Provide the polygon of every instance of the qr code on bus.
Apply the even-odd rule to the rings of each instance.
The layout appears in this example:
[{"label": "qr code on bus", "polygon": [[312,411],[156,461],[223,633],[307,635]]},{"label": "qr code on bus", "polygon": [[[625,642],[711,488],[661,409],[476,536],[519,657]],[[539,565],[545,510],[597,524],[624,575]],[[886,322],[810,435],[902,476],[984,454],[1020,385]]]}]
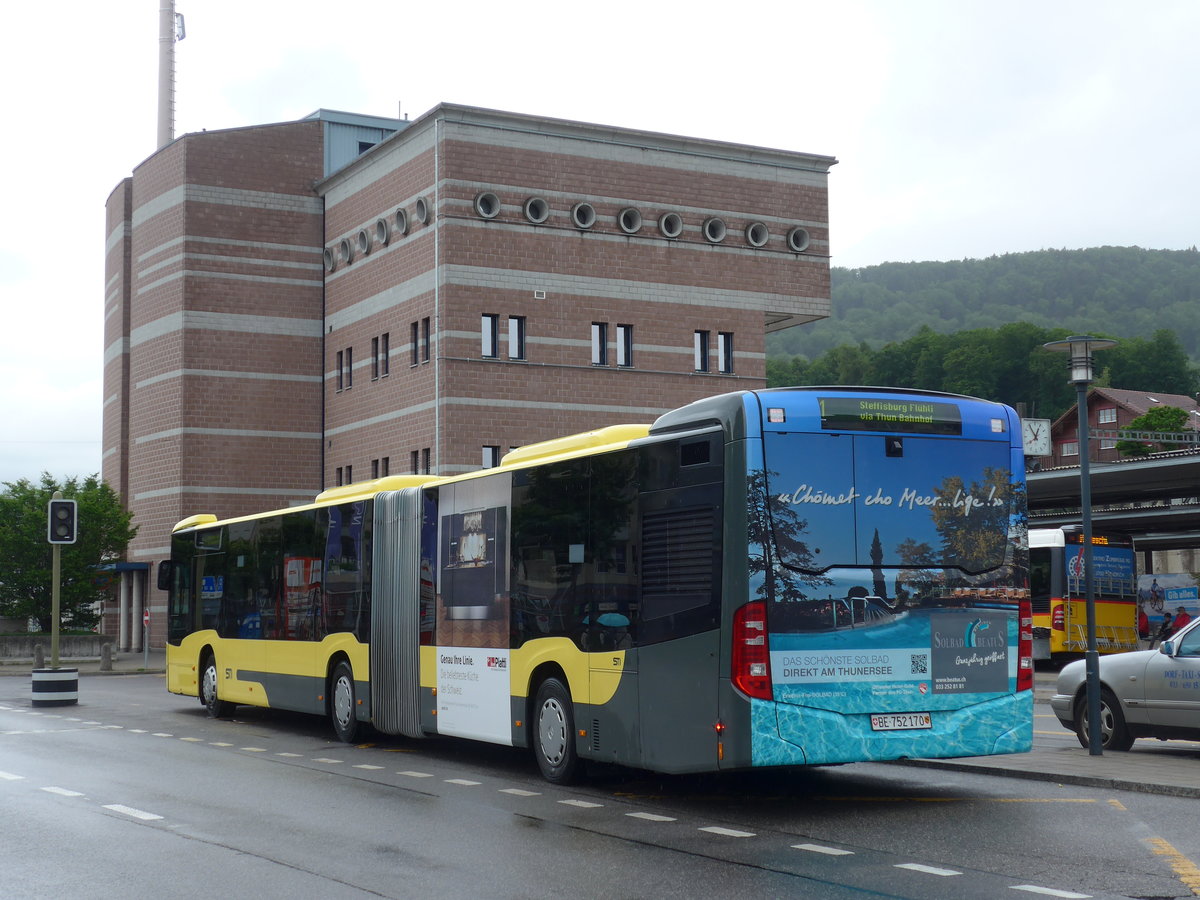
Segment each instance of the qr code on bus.
[{"label": "qr code on bus", "polygon": [[911,674],[916,675],[924,675],[928,673],[928,654],[911,654]]}]

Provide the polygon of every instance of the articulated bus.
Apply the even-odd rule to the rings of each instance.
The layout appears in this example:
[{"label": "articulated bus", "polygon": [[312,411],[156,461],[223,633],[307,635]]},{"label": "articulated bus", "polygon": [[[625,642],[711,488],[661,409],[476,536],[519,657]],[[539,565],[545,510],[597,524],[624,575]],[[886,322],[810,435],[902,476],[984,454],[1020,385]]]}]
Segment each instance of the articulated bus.
[{"label": "articulated bus", "polygon": [[530,749],[546,780],[567,784],[588,759],[669,773],[1027,751],[1032,744],[1032,672],[1023,462],[1018,418],[1005,406],[955,395],[886,389],[830,387],[744,391],[712,397],[662,415],[652,425],[616,426],[515,449],[495,468],[449,477],[390,477],[326,491],[309,505],[222,521],[202,515],[180,521],[158,579],[169,590],[168,691],[198,698],[214,717],[247,703],[328,716],[339,739],[352,743],[365,727],[410,738],[453,736]]},{"label": "articulated bus", "polygon": [[[1034,528],[1029,531],[1031,596],[1033,615],[1033,647],[1035,661],[1082,655],[1087,649],[1086,588],[1084,574],[1084,545],[1082,527],[1073,525],[1061,528]],[[1097,649],[1101,653],[1114,653],[1138,649],[1137,609],[1137,576],[1133,542],[1128,535],[1092,531],[1093,590],[1096,624]]]}]

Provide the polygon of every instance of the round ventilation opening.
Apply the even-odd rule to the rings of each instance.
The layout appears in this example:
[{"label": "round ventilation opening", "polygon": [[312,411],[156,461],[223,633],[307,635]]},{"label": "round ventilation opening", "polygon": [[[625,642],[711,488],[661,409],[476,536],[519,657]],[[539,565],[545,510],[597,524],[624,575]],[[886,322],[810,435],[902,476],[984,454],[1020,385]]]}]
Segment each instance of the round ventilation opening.
[{"label": "round ventilation opening", "polygon": [[770,235],[767,226],[761,222],[753,222],[746,227],[745,234],[747,243],[756,248],[761,248],[767,244]]},{"label": "round ventilation opening", "polygon": [[354,246],[349,238],[343,238],[338,245],[338,252],[339,262],[346,264],[352,263],[354,256]]},{"label": "round ventilation opening", "polygon": [[638,232],[642,226],[642,216],[639,210],[632,207],[621,210],[617,217],[617,221],[620,228],[625,234],[633,234]]},{"label": "round ventilation opening", "polygon": [[682,218],[676,213],[664,213],[658,220],[658,227],[660,231],[665,237],[673,239],[677,238],[681,235],[683,228]]},{"label": "round ventilation opening", "polygon": [[787,240],[789,249],[795,252],[802,252],[808,248],[810,241],[809,233],[805,228],[799,227],[794,227],[787,233]]},{"label": "round ventilation opening", "polygon": [[389,243],[391,231],[387,218],[379,218],[375,224],[374,231],[374,242],[384,247]]},{"label": "round ventilation opening", "polygon": [[545,222],[549,218],[550,210],[547,201],[540,197],[531,197],[525,201],[523,208],[524,214],[528,221],[534,224],[540,224]]},{"label": "round ventilation opening", "polygon": [[713,243],[718,243],[724,240],[727,233],[727,228],[725,223],[720,217],[710,217],[703,222],[703,232],[706,239]]},{"label": "round ventilation opening", "polygon": [[430,209],[428,201],[424,197],[420,197],[415,201],[414,208],[414,214],[417,221],[421,224],[427,224],[430,216]]},{"label": "round ventilation opening", "polygon": [[492,192],[481,192],[474,198],[474,207],[478,215],[485,219],[493,219],[499,214],[501,206],[498,196]]},{"label": "round ventilation opening", "polygon": [[572,221],[578,229],[590,229],[595,224],[597,217],[595,209],[590,203],[585,202],[581,202],[573,206],[571,212]]},{"label": "round ventilation opening", "polygon": [[322,255],[324,267],[327,272],[331,273],[336,270],[337,264],[337,256],[335,252],[332,248],[325,248]]},{"label": "round ventilation opening", "polygon": [[395,232],[402,236],[407,234],[409,229],[408,217],[406,212],[402,209],[397,209],[393,216]]},{"label": "round ventilation opening", "polygon": [[361,229],[356,236],[356,243],[357,249],[360,254],[365,255],[370,252],[372,245],[371,236],[367,229]]}]

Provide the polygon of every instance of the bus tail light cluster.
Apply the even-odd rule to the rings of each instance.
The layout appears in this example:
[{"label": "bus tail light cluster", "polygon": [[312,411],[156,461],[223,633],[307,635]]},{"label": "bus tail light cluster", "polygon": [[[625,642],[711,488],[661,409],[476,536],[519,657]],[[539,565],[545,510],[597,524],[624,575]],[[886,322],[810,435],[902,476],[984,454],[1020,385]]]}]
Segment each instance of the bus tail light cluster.
[{"label": "bus tail light cluster", "polygon": [[1034,686],[1034,669],[1032,645],[1033,641],[1032,634],[1033,620],[1031,602],[1027,600],[1022,600],[1019,605],[1019,633],[1017,687],[1017,691],[1032,690]]},{"label": "bus tail light cluster", "polygon": [[751,601],[734,612],[731,680],[737,689],[753,699],[773,700],[771,680],[765,601]]}]

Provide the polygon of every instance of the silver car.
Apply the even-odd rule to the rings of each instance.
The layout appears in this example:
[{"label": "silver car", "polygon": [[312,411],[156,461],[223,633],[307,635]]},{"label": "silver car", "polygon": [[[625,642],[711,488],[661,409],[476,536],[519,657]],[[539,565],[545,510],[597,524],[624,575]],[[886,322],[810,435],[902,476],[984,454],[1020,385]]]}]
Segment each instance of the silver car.
[{"label": "silver car", "polygon": [[[1106,750],[1128,750],[1136,738],[1200,740],[1200,618],[1196,618],[1156,649],[1128,652],[1102,656],[1099,661],[1102,748]],[[1067,664],[1059,674],[1051,706],[1063,726],[1075,732],[1084,748],[1089,745],[1085,663],[1081,660]]]}]

